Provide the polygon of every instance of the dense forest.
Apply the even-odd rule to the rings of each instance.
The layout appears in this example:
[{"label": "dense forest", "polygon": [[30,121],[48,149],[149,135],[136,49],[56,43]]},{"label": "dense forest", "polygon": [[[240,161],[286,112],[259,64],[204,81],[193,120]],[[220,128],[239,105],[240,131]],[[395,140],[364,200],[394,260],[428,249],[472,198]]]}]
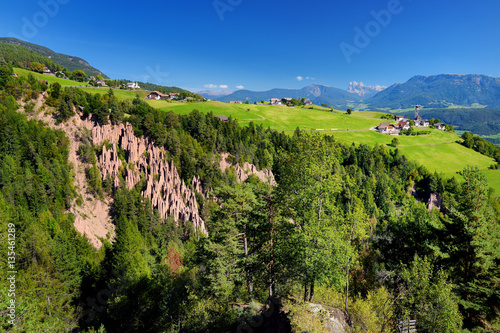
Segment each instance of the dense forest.
[{"label": "dense forest", "polygon": [[0,42],[0,60],[13,64],[20,67],[29,67],[30,64],[34,62],[43,64],[53,72],[62,71],[67,72],[67,69],[53,60],[34,51],[25,48],[19,45],[14,45]]},{"label": "dense forest", "polygon": [[[453,178],[444,178],[407,159],[397,151],[378,146],[340,144],[330,135],[312,135],[298,129],[291,135],[251,124],[242,128],[233,118],[226,122],[195,110],[186,116],[154,109],[141,99],[118,101],[111,89],[106,96],[39,82],[32,77],[14,79],[11,67],[4,63],[0,67],[0,220],[2,233],[0,251],[5,254],[11,251],[4,235],[15,225],[16,304],[17,314],[13,325],[6,313],[10,297],[3,277],[0,292],[1,330],[19,332],[325,332],[326,313],[312,311],[311,303],[338,309],[347,319],[347,330],[354,332],[396,332],[399,322],[416,319],[418,332],[498,332],[500,328],[500,206],[479,170],[470,166]],[[27,117],[33,110],[33,101],[44,91],[44,103],[58,123],[67,122],[79,112],[100,124],[130,122],[137,137],[148,137],[165,150],[187,184],[198,175],[209,195],[196,198],[209,235],[198,233],[188,225],[177,225],[172,218],[162,219],[149,201],[140,195],[145,183],[140,182],[129,191],[120,176],[120,186],[114,188],[107,179],[101,179],[98,170],[87,176],[97,197],[108,196],[114,200],[111,212],[117,236],[97,250],[73,228],[74,217],[67,210],[78,202],[73,182],[74,171],[68,161],[69,137]],[[252,176],[240,184],[232,167],[223,173],[215,161],[221,153],[229,153],[234,163],[250,162],[258,168],[272,168],[278,186],[273,186]],[[79,148],[80,158],[95,164],[103,148],[88,141]],[[439,197],[442,203],[429,210],[427,203],[430,197]],[[6,261],[2,260],[2,275],[7,272]],[[26,114],[16,112],[22,103]]]}]

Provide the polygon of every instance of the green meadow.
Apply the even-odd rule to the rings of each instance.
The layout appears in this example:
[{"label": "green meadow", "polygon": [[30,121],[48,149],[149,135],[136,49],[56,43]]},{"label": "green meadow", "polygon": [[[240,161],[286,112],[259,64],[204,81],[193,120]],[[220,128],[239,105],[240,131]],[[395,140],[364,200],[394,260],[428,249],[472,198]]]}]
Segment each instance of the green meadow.
[{"label": "green meadow", "polygon": [[79,82],[67,79],[58,78],[54,76],[45,74],[36,73],[26,69],[20,68],[14,68],[13,70],[16,75],[21,76],[27,76],[31,73],[36,79],[41,80],[45,80],[50,84],[57,82],[58,83],[62,86],[88,86],[90,85],[84,82]]},{"label": "green meadow", "polygon": [[[138,95],[143,98],[147,96],[148,95],[150,91],[142,90],[133,90],[117,89],[113,89],[114,94],[117,99],[121,101],[129,99],[130,100],[134,99],[137,95]],[[98,88],[96,87],[93,87],[89,88],[83,88],[83,90],[89,93],[93,94],[98,93],[102,95],[107,94],[109,90],[109,87]],[[161,101],[161,102],[168,103],[165,101]],[[159,101],[155,101],[155,102],[159,102]],[[153,107],[157,107],[155,106],[153,105]]]},{"label": "green meadow", "polygon": [[436,172],[447,177],[455,176],[459,179],[462,178],[456,174],[468,165],[475,165],[484,172],[488,180],[489,185],[500,195],[500,170],[489,170],[488,167],[496,162],[493,159],[483,155],[471,149],[467,148],[456,142],[461,140],[457,134],[436,130],[431,130],[431,134],[416,136],[391,136],[382,134],[372,131],[346,131],[334,133],[334,138],[340,142],[373,145],[383,145],[389,149],[396,149],[389,145],[393,138],[397,137],[400,143],[397,147],[401,154],[405,155],[409,160],[413,160],[423,165],[431,172]]},{"label": "green meadow", "polygon": [[238,119],[240,125],[246,125],[251,122],[278,130],[292,131],[299,127],[304,130],[320,129],[331,132],[332,129],[366,129],[378,125],[381,121],[381,119],[352,114],[348,115],[343,112],[332,112],[328,109],[316,106],[312,109],[297,107],[245,104],[232,104],[216,102],[176,103],[170,103],[162,101],[149,101],[154,102],[166,103],[159,108],[164,111],[173,111],[180,114],[186,114],[190,112],[194,109],[204,113],[211,112]]}]

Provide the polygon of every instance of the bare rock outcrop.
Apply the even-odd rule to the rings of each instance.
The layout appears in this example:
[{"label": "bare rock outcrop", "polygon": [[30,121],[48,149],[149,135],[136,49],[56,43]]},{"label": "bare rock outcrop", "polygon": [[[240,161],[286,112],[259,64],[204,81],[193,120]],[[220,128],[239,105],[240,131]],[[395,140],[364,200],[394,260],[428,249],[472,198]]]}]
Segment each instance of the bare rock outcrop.
[{"label": "bare rock outcrop", "polygon": [[431,194],[429,199],[428,202],[428,210],[431,211],[432,211],[433,208],[437,208],[439,210],[443,209],[442,208],[442,198],[440,195],[436,194]]},{"label": "bare rock outcrop", "polygon": [[272,171],[265,168],[261,170],[257,170],[256,166],[247,162],[244,163],[243,167],[236,163],[231,163],[227,160],[230,154],[224,152],[221,156],[221,160],[219,164],[220,167],[223,172],[231,166],[235,168],[237,177],[239,182],[243,182],[247,180],[250,174],[254,175],[264,182],[267,182],[274,186],[277,185]]},{"label": "bare rock outcrop", "polygon": [[320,317],[323,323],[324,332],[339,333],[347,332],[350,328],[350,318],[347,312],[341,309],[335,308],[329,306],[317,304],[310,303],[310,311]]},{"label": "bare rock outcrop", "polygon": [[[184,223],[190,221],[196,230],[206,234],[205,224],[199,213],[198,206],[194,192],[182,181],[175,166],[172,161],[168,162],[164,151],[156,146],[151,140],[136,137],[130,124],[125,125],[121,124],[116,126],[108,125],[92,127],[92,137],[93,143],[98,145],[106,142],[112,146],[109,150],[104,144],[102,153],[98,161],[104,180],[109,174],[118,187],[120,168],[125,169],[122,174],[128,189],[133,188],[141,179],[145,179],[145,188],[141,194],[145,197],[150,199],[154,208],[158,209],[162,218],[172,215],[175,220]],[[203,193],[199,177],[195,177],[192,184],[198,192]],[[125,161],[121,160],[118,154],[118,147],[125,152]]]},{"label": "bare rock outcrop", "polygon": [[[80,132],[85,129],[91,132],[92,142],[97,145],[104,143],[102,154],[97,162],[104,180],[109,175],[114,180],[114,184],[117,188],[120,182],[118,176],[122,168],[127,188],[131,189],[142,179],[146,179],[146,188],[141,194],[152,201],[153,207],[157,208],[162,218],[172,215],[178,223],[192,222],[195,229],[203,233],[207,233],[204,221],[200,216],[195,194],[181,179],[173,163],[167,161],[164,152],[153,144],[150,140],[136,137],[130,124],[126,126],[122,124],[116,126],[108,125],[100,126],[90,118],[82,118],[81,110],[75,108],[77,115],[70,118],[67,122],[56,125],[54,118],[42,109],[43,97],[41,97],[34,114],[30,115],[30,119],[41,120],[51,128],[63,130],[70,139],[70,147],[69,162],[73,164],[76,189],[83,199],[83,203],[79,205],[73,204],[70,211],[75,217],[74,227],[88,238],[92,245],[99,249],[102,245],[101,239],[113,239],[115,235],[115,228],[110,215],[110,210],[112,203],[112,198],[106,197],[102,200],[94,197],[87,189],[87,181],[85,175],[85,168],[90,166],[79,159],[77,153],[80,143],[79,138]],[[201,185],[201,180],[198,176],[193,181],[193,187],[201,193],[205,193]],[[121,160],[118,153],[118,148],[125,152],[125,161]]]}]

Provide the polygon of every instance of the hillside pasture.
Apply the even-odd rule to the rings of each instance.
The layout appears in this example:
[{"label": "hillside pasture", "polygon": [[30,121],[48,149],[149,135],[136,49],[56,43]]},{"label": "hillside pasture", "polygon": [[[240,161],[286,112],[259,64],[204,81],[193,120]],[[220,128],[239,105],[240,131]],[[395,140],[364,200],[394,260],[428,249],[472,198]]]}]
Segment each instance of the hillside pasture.
[{"label": "hillside pasture", "polygon": [[[136,96],[137,95],[142,98],[146,97],[149,93],[151,91],[141,90],[133,90],[117,89],[113,89],[114,94],[116,98],[120,101],[127,100],[133,100]],[[109,89],[109,87],[97,88],[98,87],[94,87],[90,88],[83,88],[82,90],[92,94],[98,93],[102,95],[104,95],[108,93]],[[167,103],[169,102],[163,101],[161,101]],[[160,102],[158,101],[153,101],[156,102]]]},{"label": "hillside pasture", "polygon": [[253,121],[257,125],[261,124],[265,127],[270,127],[277,130],[281,130],[292,131],[299,127],[304,130],[319,129],[326,131],[331,131],[331,129],[366,129],[380,124],[380,119],[367,117],[356,115],[348,115],[341,112],[330,112],[329,109],[322,109],[317,106],[313,109],[297,107],[245,104],[232,104],[217,102],[199,102],[197,103],[173,103],[167,104],[159,109],[167,112],[173,111],[180,114],[185,114],[189,113],[194,109],[204,113],[212,112],[215,114],[219,114],[238,119],[240,125],[246,125]]},{"label": "hillside pasture", "polygon": [[36,79],[41,80],[45,80],[49,83],[47,84],[52,84],[56,82],[60,84],[62,86],[76,86],[81,87],[90,86],[88,83],[84,82],[79,82],[67,79],[58,78],[54,76],[46,74],[37,73],[26,69],[20,68],[14,68],[13,71],[16,74],[21,77],[26,77],[30,74],[34,76]]},{"label": "hillside pasture", "polygon": [[[430,134],[415,136],[407,136],[403,135],[395,136],[382,134],[375,131],[340,131],[333,133],[335,138],[339,141],[344,142],[353,142],[357,144],[362,144],[373,145],[377,144],[382,145],[389,145],[394,137],[397,137],[400,143],[398,147],[409,147],[421,145],[452,143],[461,139],[455,134],[438,130],[431,130]],[[423,130],[417,130],[418,132]]]},{"label": "hillside pasture", "polygon": [[372,146],[377,144],[382,145],[389,149],[394,150],[395,148],[389,145],[393,138],[397,137],[400,143],[397,147],[401,154],[405,155],[407,158],[425,166],[429,172],[436,172],[446,177],[451,177],[462,178],[456,174],[467,166],[477,166],[480,170],[484,172],[488,180],[489,185],[494,189],[496,194],[500,196],[500,170],[487,170],[490,165],[495,164],[494,160],[475,151],[467,148],[456,142],[461,140],[457,134],[433,129],[429,135],[411,136],[393,136],[381,134],[374,131],[343,131],[334,133],[334,138],[338,141],[346,143],[364,144]]}]

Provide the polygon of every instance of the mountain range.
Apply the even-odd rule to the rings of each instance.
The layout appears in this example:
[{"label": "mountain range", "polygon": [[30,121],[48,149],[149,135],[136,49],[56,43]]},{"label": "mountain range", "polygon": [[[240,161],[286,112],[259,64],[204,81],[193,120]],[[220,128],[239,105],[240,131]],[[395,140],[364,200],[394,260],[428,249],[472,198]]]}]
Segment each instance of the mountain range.
[{"label": "mountain range", "polygon": [[323,85],[316,84],[312,84],[301,89],[273,89],[268,91],[258,92],[247,90],[240,90],[217,99],[223,102],[237,100],[253,102],[267,101],[272,98],[295,98],[299,99],[303,97],[310,99],[316,104],[326,104],[334,106],[343,105],[347,103],[359,102],[361,98],[358,94],[352,93],[341,89]]},{"label": "mountain range", "polygon": [[418,75],[413,77],[405,83],[397,83],[378,93],[373,97],[364,101],[371,106],[380,108],[401,109],[413,107],[414,105],[419,104],[427,108],[446,108],[456,106],[477,107],[500,108],[500,78],[474,74],[469,75],[457,74],[443,74],[439,75],[428,76]]},{"label": "mountain range", "polygon": [[240,90],[227,95],[220,95],[210,94],[211,98],[225,102],[239,100],[253,102],[267,101],[272,98],[300,98],[305,97],[310,99],[316,104],[326,104],[338,108],[355,107],[390,110],[411,108],[417,104],[425,108],[439,109],[453,107],[500,108],[500,78],[474,74],[467,75],[461,74],[442,74],[430,76],[416,75],[404,83],[397,83],[387,88],[380,86],[371,87],[354,81],[349,84],[348,90],[341,89],[319,84],[313,84],[300,89],[275,89],[259,92],[247,90]]}]

